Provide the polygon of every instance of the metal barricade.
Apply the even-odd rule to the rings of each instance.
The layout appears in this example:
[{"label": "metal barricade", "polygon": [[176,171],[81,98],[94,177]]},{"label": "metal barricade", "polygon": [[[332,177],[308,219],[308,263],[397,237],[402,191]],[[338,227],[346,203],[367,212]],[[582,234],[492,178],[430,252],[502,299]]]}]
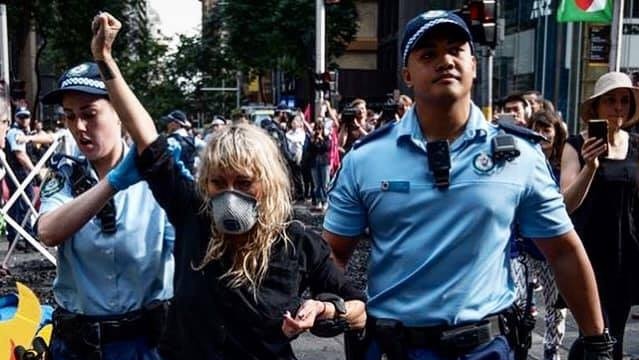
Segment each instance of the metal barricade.
[{"label": "metal barricade", "polygon": [[[4,218],[8,226],[12,226],[17,233],[1,265],[2,268],[6,268],[11,255],[21,237],[23,238],[38,251],[48,260],[55,265],[57,264],[54,256],[36,239],[24,229],[24,225],[33,216],[37,217],[38,213],[33,204],[33,199],[29,199],[25,192],[26,187],[35,177],[45,165],[48,160],[58,149],[60,142],[60,138],[56,137],[53,142],[34,167],[22,183],[19,183],[13,171],[8,164],[4,156],[0,156],[0,161],[11,181],[17,186],[16,190],[0,210],[0,213]],[[17,201],[19,196],[28,204],[29,208],[23,219],[13,219],[8,215],[8,211]]]}]

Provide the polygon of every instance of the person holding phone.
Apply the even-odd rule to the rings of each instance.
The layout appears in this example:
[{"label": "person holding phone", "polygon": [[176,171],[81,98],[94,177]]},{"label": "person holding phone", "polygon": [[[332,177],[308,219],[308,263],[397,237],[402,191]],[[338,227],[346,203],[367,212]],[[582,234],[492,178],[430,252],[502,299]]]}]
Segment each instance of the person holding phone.
[{"label": "person holding phone", "polygon": [[639,158],[639,135],[627,132],[621,128],[626,124],[636,122],[639,117],[639,88],[633,87],[630,79],[625,73],[610,72],[601,76],[595,84],[594,94],[581,104],[582,119],[588,123],[588,131],[569,137],[563,151],[561,166],[561,187],[567,207],[592,263],[596,276],[603,310],[611,335],[617,339],[614,351],[614,360],[622,360],[623,334],[631,306],[637,303],[639,284],[635,277],[639,270],[639,206],[639,194],[636,177]]}]

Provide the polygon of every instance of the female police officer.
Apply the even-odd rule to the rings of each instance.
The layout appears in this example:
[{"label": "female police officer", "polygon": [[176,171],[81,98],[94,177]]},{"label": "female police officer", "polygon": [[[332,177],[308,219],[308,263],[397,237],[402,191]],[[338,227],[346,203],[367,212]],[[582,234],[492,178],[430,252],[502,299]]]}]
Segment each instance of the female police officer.
[{"label": "female police officer", "polygon": [[159,207],[146,183],[142,182],[134,166],[135,149],[128,150],[121,137],[122,131],[119,118],[110,101],[95,63],[84,63],[67,71],[59,80],[59,89],[51,92],[43,99],[45,103],[61,103],[66,114],[67,124],[84,157],[78,158],[65,157],[54,163],[54,170],[43,185],[38,233],[41,241],[49,246],[57,246],[58,267],[53,289],[58,307],[54,315],[54,331],[51,348],[54,359],[158,359],[156,346],[164,320],[164,301],[172,297],[173,259],[172,253],[174,232],[163,210]]},{"label": "female police officer", "polygon": [[[277,147],[267,133],[252,125],[233,125],[221,131],[213,137],[203,152],[197,184],[181,174],[172,157],[165,138],[159,136],[151,119],[123,79],[111,54],[111,45],[121,25],[117,20],[107,14],[100,14],[94,20],[93,54],[101,67],[101,71],[114,105],[140,152],[137,164],[159,202],[176,228],[176,266],[175,291],[177,347],[180,358],[215,359],[295,359],[290,344],[291,337],[320,323],[337,318],[336,323],[346,322],[353,328],[364,327],[365,317],[362,294],[349,286],[329,258],[330,252],[323,240],[291,220],[290,185],[283,160]],[[301,293],[308,285],[314,293],[329,293],[333,295],[318,295],[317,300],[301,300]]]}]

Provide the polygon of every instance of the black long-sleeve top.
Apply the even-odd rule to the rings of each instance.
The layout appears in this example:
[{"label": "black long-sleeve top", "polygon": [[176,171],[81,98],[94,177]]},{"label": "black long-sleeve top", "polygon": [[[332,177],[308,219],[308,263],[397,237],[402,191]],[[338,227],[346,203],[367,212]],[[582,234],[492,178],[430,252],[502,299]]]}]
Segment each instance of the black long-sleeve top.
[{"label": "black long-sleeve top", "polygon": [[218,280],[228,267],[226,260],[212,261],[201,271],[194,271],[192,265],[199,265],[205,253],[211,234],[211,219],[202,209],[204,201],[195,189],[195,184],[181,175],[169,151],[164,137],[159,137],[138,157],[137,165],[142,175],[148,183],[155,197],[167,214],[176,231],[174,293],[173,307],[168,326],[169,341],[174,352],[184,359],[216,359],[220,356],[225,359],[295,359],[290,343],[281,330],[284,312],[289,311],[294,314],[303,301],[301,295],[308,286],[313,293],[330,292],[340,295],[346,300],[357,299],[364,300],[363,294],[348,283],[329,257],[330,251],[324,240],[316,234],[305,229],[302,224],[292,222],[286,232],[294,245],[285,248],[283,238],[274,243],[265,277],[257,293],[257,300],[248,288],[230,288],[224,280]]}]

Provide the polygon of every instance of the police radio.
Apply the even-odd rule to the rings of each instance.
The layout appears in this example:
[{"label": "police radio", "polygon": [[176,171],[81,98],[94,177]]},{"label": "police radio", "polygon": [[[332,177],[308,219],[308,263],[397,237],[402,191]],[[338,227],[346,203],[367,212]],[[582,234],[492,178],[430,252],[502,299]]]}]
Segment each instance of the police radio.
[{"label": "police radio", "polygon": [[450,184],[450,173],[451,163],[449,145],[448,140],[438,140],[436,141],[431,141],[426,143],[429,167],[435,178],[435,185],[441,190],[446,189]]},{"label": "police radio", "polygon": [[517,147],[513,136],[504,133],[500,133],[492,139],[491,143],[492,147],[492,151],[493,159],[497,162],[511,161],[520,155],[520,152]]}]

